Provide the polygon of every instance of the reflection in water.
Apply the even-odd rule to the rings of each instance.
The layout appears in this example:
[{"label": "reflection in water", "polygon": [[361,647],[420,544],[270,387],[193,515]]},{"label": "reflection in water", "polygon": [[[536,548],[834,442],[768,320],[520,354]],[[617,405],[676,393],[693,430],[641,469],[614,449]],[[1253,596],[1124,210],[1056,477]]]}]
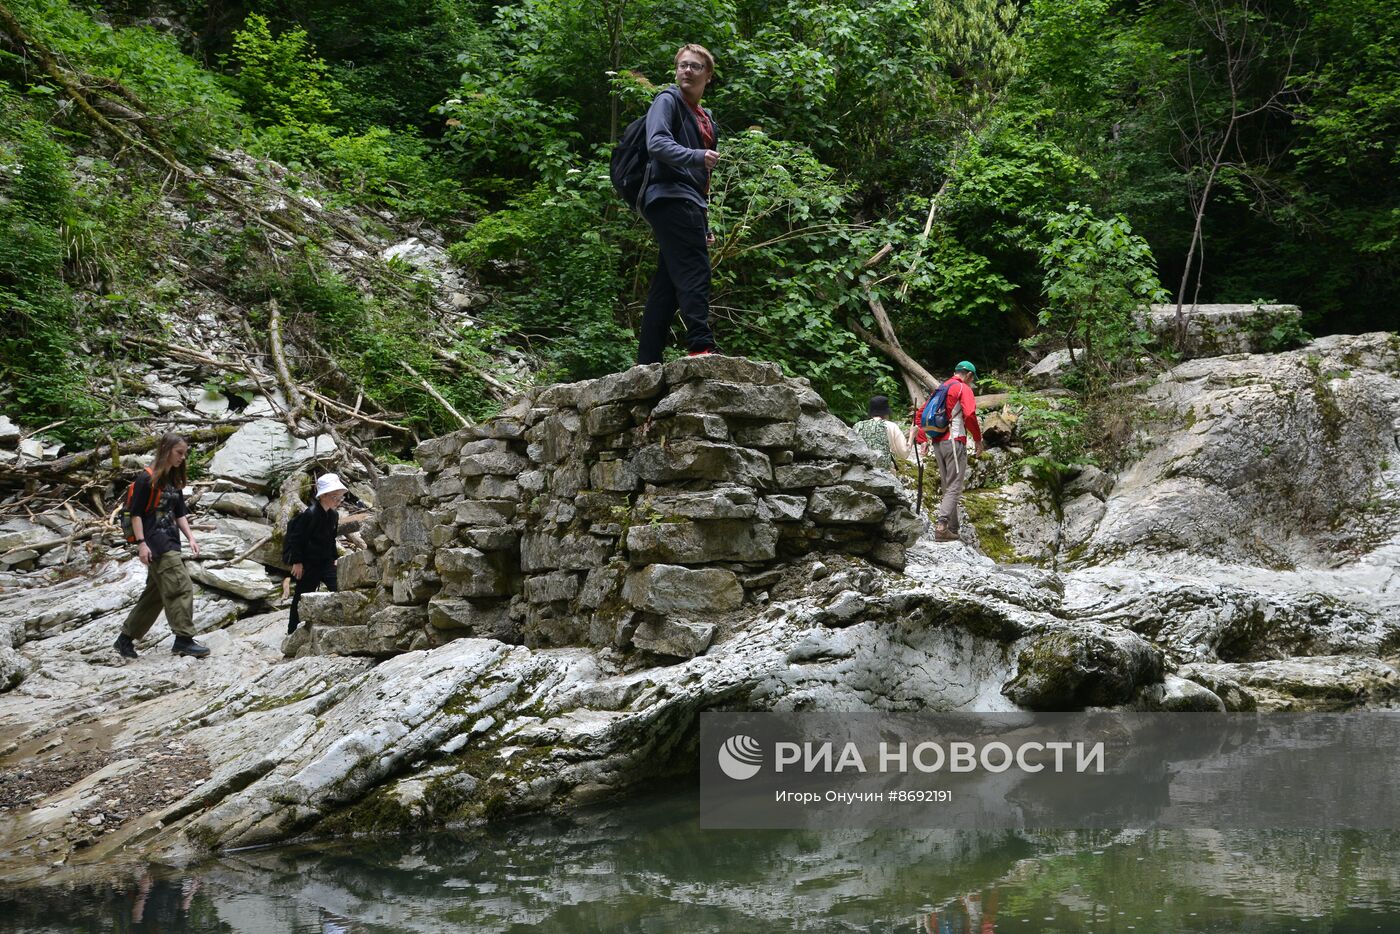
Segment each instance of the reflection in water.
[{"label": "reflection in water", "polygon": [[1400,930],[1400,837],[1392,833],[1109,831],[1047,833],[919,831],[707,831],[699,829],[695,793],[679,793],[567,818],[533,819],[483,833],[441,834],[372,842],[338,843],[231,854],[186,876],[146,875],[58,890],[0,891],[0,932],[117,931],[208,932],[503,932],[854,932],[897,931],[955,934],[1038,932],[1249,932],[1325,931],[1334,934]]}]

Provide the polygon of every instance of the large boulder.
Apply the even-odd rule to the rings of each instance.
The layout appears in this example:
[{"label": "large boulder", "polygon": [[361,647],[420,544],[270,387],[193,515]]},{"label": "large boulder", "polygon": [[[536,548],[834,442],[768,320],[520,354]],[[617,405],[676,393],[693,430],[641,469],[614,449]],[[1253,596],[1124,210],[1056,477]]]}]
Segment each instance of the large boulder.
[{"label": "large boulder", "polygon": [[245,600],[256,601],[268,599],[280,591],[280,584],[270,578],[263,565],[253,561],[246,560],[235,563],[188,561],[187,565],[192,579],[203,586],[233,595]]},{"label": "large boulder", "polygon": [[743,589],[735,573],[721,568],[692,569],[673,565],[657,564],[645,567],[629,575],[621,596],[633,607],[658,614],[723,612],[738,608],[743,603]]},{"label": "large boulder", "polygon": [[1035,637],[1019,651],[1017,675],[1003,689],[1004,694],[1019,705],[1036,710],[1073,710],[1091,706],[1111,706],[1130,702],[1141,688],[1163,680],[1163,658],[1160,650],[1133,633],[1101,626],[1088,626],[1066,629]]},{"label": "large boulder", "polygon": [[1174,304],[1153,304],[1141,318],[1142,323],[1151,334],[1182,349],[1189,356],[1204,357],[1245,353],[1266,353],[1276,348],[1270,346],[1271,334],[1282,328],[1301,332],[1302,312],[1298,306],[1289,304],[1187,304],[1182,308],[1180,317]]},{"label": "large boulder", "polygon": [[1328,567],[1341,551],[1367,552],[1387,538],[1382,514],[1400,510],[1389,491],[1400,479],[1400,460],[1375,441],[1394,436],[1400,417],[1400,344],[1390,334],[1323,338],[1297,351],[1269,356],[1237,356],[1188,361],[1172,369],[1142,394],[1156,412],[1145,454],[1118,477],[1087,547],[1087,557],[1098,561],[1129,552],[1176,552],[1269,568]]},{"label": "large boulder", "polygon": [[242,426],[216,452],[208,467],[211,476],[233,482],[256,492],[266,494],[287,474],[314,460],[330,460],[338,453],[336,443],[329,434],[303,439],[292,435],[283,423],[270,419],[258,419]]}]

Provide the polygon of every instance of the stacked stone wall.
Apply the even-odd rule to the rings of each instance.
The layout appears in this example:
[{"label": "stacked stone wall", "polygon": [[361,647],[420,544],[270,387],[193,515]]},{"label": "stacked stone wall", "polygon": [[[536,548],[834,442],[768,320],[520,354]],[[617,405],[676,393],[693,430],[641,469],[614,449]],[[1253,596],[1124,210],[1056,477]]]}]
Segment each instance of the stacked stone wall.
[{"label": "stacked stone wall", "polygon": [[302,616],[311,626],[287,646],[291,653],[389,655],[467,636],[538,646],[589,645],[688,658],[706,650],[731,615],[762,599],[792,561],[811,552],[841,552],[902,569],[906,547],[921,531],[899,482],[802,380],[789,379],[774,365],[711,355],[642,367],[592,381],[553,386],[525,395],[496,419],[420,445],[417,467],[398,467],[377,485],[377,516],[363,532],[370,548],[341,560],[341,593],[304,597]]}]

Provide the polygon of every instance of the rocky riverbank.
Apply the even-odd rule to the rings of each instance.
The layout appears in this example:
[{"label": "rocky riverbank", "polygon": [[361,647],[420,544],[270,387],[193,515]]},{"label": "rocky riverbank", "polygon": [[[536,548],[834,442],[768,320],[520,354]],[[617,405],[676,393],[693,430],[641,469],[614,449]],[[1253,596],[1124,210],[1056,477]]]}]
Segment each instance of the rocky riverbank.
[{"label": "rocky riverbank", "polygon": [[[357,656],[285,642],[285,610],[251,615],[207,591],[198,612],[214,656],[202,662],[169,656],[159,624],[134,664],[120,666],[109,644],[138,585],[132,565],[106,561],[75,582],[0,596],[22,680],[0,699],[4,877],[29,880],[128,855],[182,862],[207,851],[316,835],[462,823],[598,800],[692,770],[698,712],[708,709],[945,710],[1073,709],[1097,705],[1169,710],[1336,709],[1393,703],[1400,681],[1400,338],[1378,334],[1323,339],[1293,353],[1220,357],[1186,362],[1138,391],[1146,412],[1134,463],[1115,476],[1085,470],[1056,501],[1020,481],[984,492],[1019,552],[1044,547],[1043,564],[996,565],[971,543],[918,542],[879,562],[850,535],[823,542],[816,488],[778,489],[773,459],[736,487],[752,492],[755,522],[763,500],[798,497],[813,534],[775,538],[773,555],[652,554],[652,523],[635,512],[679,494],[714,502],[719,477],[653,474],[618,492],[617,531],[577,525],[593,486],[507,501],[552,513],[453,523],[438,541],[413,537],[418,586],[380,562],[405,542],[384,527],[465,499],[462,458],[521,457],[519,475],[469,474],[473,483],[520,483],[536,453],[568,475],[570,456],[528,437],[530,404],[522,410],[522,450],[453,450],[459,473],[433,494],[446,462],[427,460],[420,498],[369,526],[360,582],[366,605],[412,610],[418,635]],[[618,600],[629,578],[657,565],[732,573],[738,589],[715,620],[699,623],[665,604],[612,606],[639,625],[714,625],[694,652],[660,651],[611,619],[605,639],[581,597],[593,569],[616,560]],[[441,599],[495,601],[503,627],[479,630],[432,626],[432,605],[446,587],[442,551],[487,550],[461,540],[517,522],[530,534],[594,536],[614,550],[586,564],[509,565],[486,594],[448,594]],[[591,471],[600,462],[667,473],[680,462],[655,463],[635,400],[598,400],[618,422],[612,435],[562,426]],[[589,384],[555,398],[589,425]],[[819,414],[816,399],[804,410],[800,384],[775,380],[794,394],[793,425]],[[548,590],[530,582],[564,572],[579,586]],[[842,426],[822,424],[835,449],[854,444]],[[781,429],[759,451],[797,450]],[[700,523],[736,520],[675,512],[662,516]],[[887,514],[903,506],[873,493]],[[866,543],[899,540],[867,531]]]}]

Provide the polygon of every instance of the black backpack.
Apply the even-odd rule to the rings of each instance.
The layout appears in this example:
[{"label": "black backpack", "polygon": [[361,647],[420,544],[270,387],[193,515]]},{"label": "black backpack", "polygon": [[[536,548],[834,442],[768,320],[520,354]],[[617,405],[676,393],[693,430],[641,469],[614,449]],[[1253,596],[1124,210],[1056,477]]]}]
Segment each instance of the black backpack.
[{"label": "black backpack", "polygon": [[650,172],[650,160],[647,148],[646,119],[644,115],[630,123],[615,146],[610,159],[610,174],[613,185],[619,196],[633,210],[640,213],[642,196],[645,190]]},{"label": "black backpack", "polygon": [[311,509],[309,506],[290,519],[283,539],[282,554],[282,562],[288,566],[293,563],[289,548],[295,533],[304,535],[304,529],[308,522]]}]

